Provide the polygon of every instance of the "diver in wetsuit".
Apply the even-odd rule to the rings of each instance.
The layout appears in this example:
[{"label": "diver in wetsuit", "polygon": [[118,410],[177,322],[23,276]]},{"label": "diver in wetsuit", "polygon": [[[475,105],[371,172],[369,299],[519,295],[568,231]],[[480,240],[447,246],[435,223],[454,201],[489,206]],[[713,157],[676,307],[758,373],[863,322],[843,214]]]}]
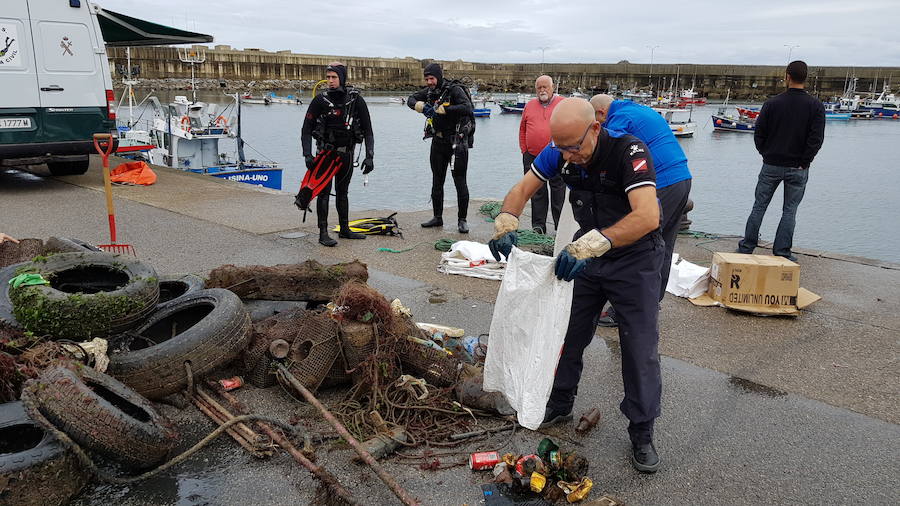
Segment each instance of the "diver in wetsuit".
[{"label": "diver in wetsuit", "polygon": [[467,234],[469,230],[466,222],[469,194],[466,179],[468,160],[468,149],[472,147],[472,136],[474,132],[474,118],[473,105],[464,87],[457,82],[444,80],[441,66],[435,62],[425,66],[424,73],[426,87],[410,96],[407,101],[408,106],[428,118],[425,137],[432,137],[430,156],[430,163],[433,176],[431,195],[433,210],[433,218],[421,224],[422,227],[443,227],[442,215],[444,199],[444,186],[448,164],[450,164],[452,177],[456,188],[458,205],[458,232]]},{"label": "diver in wetsuit", "polygon": [[[339,168],[333,175],[340,231],[338,237],[349,239],[365,239],[365,235],[350,231],[348,193],[353,167],[353,152],[356,144],[365,142],[365,157],[361,165],[363,174],[367,174],[373,170],[374,140],[369,112],[365,101],[356,89],[346,84],[347,70],[343,64],[335,62],[328,65],[325,72],[329,88],[315,97],[308,108],[301,131],[302,150],[308,170],[316,170],[324,157],[334,157]],[[327,223],[329,199],[332,186],[331,180],[317,198],[316,209],[319,231],[319,244],[330,247],[336,246],[337,241],[329,236]],[[316,139],[316,156],[312,151],[312,138]]]}]

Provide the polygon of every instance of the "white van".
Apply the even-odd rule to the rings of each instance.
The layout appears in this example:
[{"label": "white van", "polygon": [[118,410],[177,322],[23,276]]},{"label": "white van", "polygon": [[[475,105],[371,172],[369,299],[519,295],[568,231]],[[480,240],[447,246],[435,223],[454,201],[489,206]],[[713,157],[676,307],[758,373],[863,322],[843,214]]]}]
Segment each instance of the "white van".
[{"label": "white van", "polygon": [[0,12],[0,130],[0,165],[19,165],[47,163],[52,175],[84,174],[88,167],[88,155],[94,151],[92,137],[94,133],[115,133],[114,94],[105,47],[94,7],[85,0],[3,0],[3,8]]}]

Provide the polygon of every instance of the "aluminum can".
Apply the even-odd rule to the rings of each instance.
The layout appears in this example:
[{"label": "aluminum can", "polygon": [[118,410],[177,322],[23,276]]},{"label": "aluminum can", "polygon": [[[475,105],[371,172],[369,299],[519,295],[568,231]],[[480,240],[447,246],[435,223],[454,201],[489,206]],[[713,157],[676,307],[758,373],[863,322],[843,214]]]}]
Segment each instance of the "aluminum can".
[{"label": "aluminum can", "polygon": [[219,380],[219,383],[225,391],[231,391],[239,388],[244,385],[244,379],[240,376],[235,376],[233,377]]},{"label": "aluminum can", "polygon": [[486,452],[477,452],[470,455],[468,463],[470,469],[474,471],[487,470],[493,469],[493,467],[501,461],[499,453],[495,451],[490,451]]}]

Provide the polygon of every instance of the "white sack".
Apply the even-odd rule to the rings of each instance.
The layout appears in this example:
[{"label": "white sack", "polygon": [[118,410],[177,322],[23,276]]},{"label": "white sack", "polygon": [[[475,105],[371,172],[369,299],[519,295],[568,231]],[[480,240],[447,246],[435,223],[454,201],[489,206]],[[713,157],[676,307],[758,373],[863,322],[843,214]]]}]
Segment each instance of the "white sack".
[{"label": "white sack", "polygon": [[578,231],[581,228],[574,218],[573,210],[569,200],[569,190],[567,187],[559,224],[556,231],[554,250],[554,257],[558,256],[562,249],[572,242],[574,236]]},{"label": "white sack", "polygon": [[517,411],[518,422],[524,427],[534,430],[542,423],[567,329],[572,298],[573,283],[557,280],[554,274],[555,258],[527,252],[514,247],[512,251],[494,308],[484,372],[484,391],[501,391],[511,406]]}]

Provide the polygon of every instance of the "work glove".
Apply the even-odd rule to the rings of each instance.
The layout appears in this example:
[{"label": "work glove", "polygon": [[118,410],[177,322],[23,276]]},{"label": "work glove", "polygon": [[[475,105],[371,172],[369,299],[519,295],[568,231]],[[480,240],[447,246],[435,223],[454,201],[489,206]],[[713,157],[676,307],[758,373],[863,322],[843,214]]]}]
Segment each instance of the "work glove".
[{"label": "work glove", "polygon": [[593,229],[577,240],[566,246],[557,257],[555,268],[556,277],[561,280],[571,281],[577,277],[586,266],[587,259],[601,256],[611,249],[612,245],[608,238],[597,229]]},{"label": "work glove", "polygon": [[368,156],[363,160],[361,165],[363,174],[369,174],[374,168],[374,163],[372,157]]},{"label": "work glove", "polygon": [[304,156],[305,160],[305,164],[308,170],[314,169],[315,165],[315,159],[316,158],[311,155],[306,155]]},{"label": "work glove", "polygon": [[446,114],[446,112],[444,104],[442,104],[436,109],[436,113],[441,115]]},{"label": "work glove", "polygon": [[423,113],[425,105],[426,105],[424,101],[417,101],[414,106],[414,110],[418,113]]},{"label": "work glove", "polygon": [[501,212],[495,219],[494,223],[495,233],[492,239],[488,244],[492,254],[497,261],[501,261],[501,254],[506,257],[510,254],[512,246],[516,245],[517,241],[517,236],[516,232],[519,225],[519,220],[515,215],[505,212]]},{"label": "work glove", "polygon": [[491,239],[488,243],[489,248],[493,256],[498,262],[502,260],[501,256],[508,258],[511,252],[513,246],[517,245],[517,234],[515,231],[511,231],[504,234],[498,238]]},{"label": "work glove", "polygon": [[46,285],[51,284],[47,280],[43,278],[41,274],[35,273],[24,273],[10,279],[8,283],[13,289],[18,288],[21,286]]}]

